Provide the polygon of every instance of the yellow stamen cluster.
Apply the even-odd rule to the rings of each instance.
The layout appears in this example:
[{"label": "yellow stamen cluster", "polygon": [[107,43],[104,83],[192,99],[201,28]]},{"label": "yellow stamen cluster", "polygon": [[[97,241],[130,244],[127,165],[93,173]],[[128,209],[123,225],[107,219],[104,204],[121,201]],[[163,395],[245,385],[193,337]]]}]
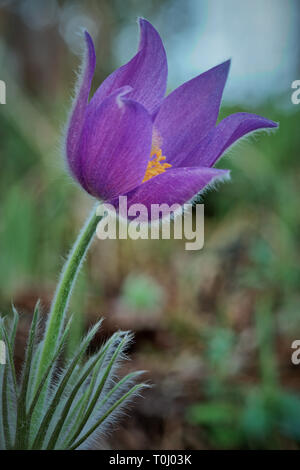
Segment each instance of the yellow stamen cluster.
[{"label": "yellow stamen cluster", "polygon": [[146,172],[144,177],[143,182],[145,182],[154,177],[166,171],[166,169],[172,167],[172,165],[167,163],[160,163],[165,161],[166,157],[162,155],[162,151],[161,149],[157,147],[153,147],[151,153]]}]

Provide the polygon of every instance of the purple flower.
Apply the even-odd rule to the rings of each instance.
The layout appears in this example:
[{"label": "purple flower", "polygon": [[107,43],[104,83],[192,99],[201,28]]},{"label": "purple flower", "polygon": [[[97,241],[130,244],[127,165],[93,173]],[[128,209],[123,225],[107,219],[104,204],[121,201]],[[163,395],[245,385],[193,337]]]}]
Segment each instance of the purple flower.
[{"label": "purple flower", "polygon": [[165,97],[167,77],[167,63],[166,54],[159,34],[148,21],[140,18],[140,40],[137,54],[125,65],[116,70],[106,78],[89,101],[89,96],[96,60],[93,42],[89,34],[85,32],[87,49],[69,122],[66,139],[66,150],[67,162],[72,175],[85,190],[94,197],[116,205],[119,195],[127,196],[128,205],[140,203],[150,208],[151,204],[184,204],[208,186],[229,176],[229,171],[213,168],[214,164],[231,145],[246,134],[260,129],[277,127],[277,123],[254,114],[244,113],[232,114],[216,125],[223,91],[229,71],[230,60],[221,64],[185,83]]}]

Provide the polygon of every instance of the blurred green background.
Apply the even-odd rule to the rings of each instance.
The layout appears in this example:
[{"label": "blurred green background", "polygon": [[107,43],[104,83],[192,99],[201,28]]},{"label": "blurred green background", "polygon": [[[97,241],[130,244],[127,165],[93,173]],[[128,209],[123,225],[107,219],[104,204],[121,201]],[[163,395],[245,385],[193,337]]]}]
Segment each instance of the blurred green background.
[{"label": "blurred green background", "polygon": [[239,111],[252,111],[281,123],[279,131],[270,135],[260,133],[235,147],[218,166],[232,169],[232,182],[205,196],[205,247],[199,252],[184,251],[184,240],[96,241],[81,274],[71,307],[76,319],[69,352],[75,347],[82,331],[100,315],[106,318],[99,341],[118,328],[129,328],[137,333],[127,368],[148,370],[147,377],[155,386],[138,401],[105,444],[107,448],[130,449],[209,449],[298,448],[300,441],[300,367],[291,363],[291,343],[300,337],[300,266],[299,245],[300,229],[299,190],[300,184],[299,137],[300,107],[291,103],[291,82],[299,78],[299,34],[300,2],[277,0],[236,1],[206,0],[125,0],[72,1],[0,0],[0,79],[7,83],[7,105],[0,105],[0,304],[2,313],[9,312],[12,300],[23,314],[18,339],[17,361],[21,362],[26,332],[36,299],[41,298],[46,313],[64,257],[93,203],[71,180],[65,172],[60,140],[74,83],[81,40],[78,30],[80,26],[87,27],[95,39],[97,52],[97,71],[93,85],[94,90],[105,76],[135,53],[137,38],[136,16],[142,15],[154,23],[166,44],[170,71],[169,90],[195,75],[231,56],[233,63],[220,117]]}]

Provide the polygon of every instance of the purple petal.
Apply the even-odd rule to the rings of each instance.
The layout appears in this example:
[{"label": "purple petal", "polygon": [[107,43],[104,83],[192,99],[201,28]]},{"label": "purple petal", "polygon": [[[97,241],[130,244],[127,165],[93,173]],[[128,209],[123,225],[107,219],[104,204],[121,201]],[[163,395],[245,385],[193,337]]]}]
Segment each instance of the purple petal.
[{"label": "purple petal", "polygon": [[66,152],[68,165],[74,177],[78,179],[78,175],[80,174],[77,157],[76,159],[79,141],[84,123],[89,94],[96,63],[96,57],[93,42],[89,34],[85,31],[86,49],[77,85],[77,91],[73,106],[71,111],[67,128],[66,141]]},{"label": "purple petal", "polygon": [[190,153],[182,162],[182,166],[194,166],[199,165],[212,167],[221,155],[235,142],[247,134],[260,129],[278,127],[278,124],[265,118],[254,114],[244,113],[236,113],[227,117],[218,124],[202,141],[199,145],[194,148]]},{"label": "purple petal", "polygon": [[145,174],[151,149],[152,129],[152,118],[141,104],[123,97],[131,91],[130,87],[124,87],[104,100],[94,114],[87,119],[83,129],[78,155],[81,171],[81,184],[91,195],[104,200],[114,197],[121,193],[129,191],[141,183]]},{"label": "purple petal", "polygon": [[229,71],[230,61],[228,61],[208,71],[185,83],[166,97],[161,106],[155,120],[154,125],[162,139],[162,150],[168,162],[175,166],[195,147],[195,143],[200,142],[215,125],[218,115],[223,91]]},{"label": "purple petal", "polygon": [[129,96],[129,98],[139,102],[152,114],[157,110],[161,103],[166,92],[167,72],[167,59],[163,44],[158,33],[152,25],[144,19],[139,19],[140,31],[140,39],[138,52],[127,64],[114,71],[101,85],[96,92],[90,103],[91,109],[97,108],[102,101],[115,90],[126,85],[132,86],[132,91]]},{"label": "purple petal", "polygon": [[[178,168],[170,169],[159,175],[147,181],[126,194],[127,198],[127,204],[128,208],[134,204],[141,204],[145,205],[149,215],[151,212],[151,204],[167,204],[170,206],[177,203],[181,206],[191,200],[197,194],[209,185],[211,185],[217,181],[221,181],[229,177],[229,171],[212,168],[199,167],[197,168]],[[117,209],[118,205],[118,198],[110,201]]]}]

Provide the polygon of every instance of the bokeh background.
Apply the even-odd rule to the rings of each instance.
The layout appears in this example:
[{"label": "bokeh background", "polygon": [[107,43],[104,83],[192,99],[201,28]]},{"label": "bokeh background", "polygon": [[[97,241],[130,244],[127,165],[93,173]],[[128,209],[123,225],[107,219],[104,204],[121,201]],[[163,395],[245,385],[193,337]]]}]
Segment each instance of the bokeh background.
[{"label": "bokeh background", "polygon": [[72,351],[84,329],[99,316],[105,316],[104,326],[93,347],[118,328],[135,330],[136,337],[126,369],[147,369],[146,378],[154,385],[135,405],[102,447],[124,449],[209,449],[298,448],[300,441],[300,367],[291,363],[291,343],[300,337],[300,261],[299,250],[300,228],[299,194],[300,180],[300,107],[291,103],[291,82],[300,78],[300,2],[295,0],[96,0],[81,1],[0,0],[0,79],[7,83],[7,103],[0,106],[0,303],[2,313],[8,313],[12,300],[22,313],[17,345],[17,362],[22,360],[26,333],[37,298],[41,298],[46,314],[63,259],[93,203],[71,180],[65,172],[60,147],[60,137],[67,114],[81,47],[80,29],[85,26],[94,37],[97,51],[97,69],[93,89],[116,67],[127,61],[135,53],[137,42],[136,16],[144,16],[156,26],[164,40],[169,60],[169,90],[231,56],[232,66],[220,118],[237,111],[252,111],[280,122],[280,130],[272,135],[261,133],[234,148],[218,165],[232,169],[232,182],[205,196],[205,247],[199,252],[185,252],[184,241],[96,241],[81,274],[71,307],[76,319],[68,352]]}]

